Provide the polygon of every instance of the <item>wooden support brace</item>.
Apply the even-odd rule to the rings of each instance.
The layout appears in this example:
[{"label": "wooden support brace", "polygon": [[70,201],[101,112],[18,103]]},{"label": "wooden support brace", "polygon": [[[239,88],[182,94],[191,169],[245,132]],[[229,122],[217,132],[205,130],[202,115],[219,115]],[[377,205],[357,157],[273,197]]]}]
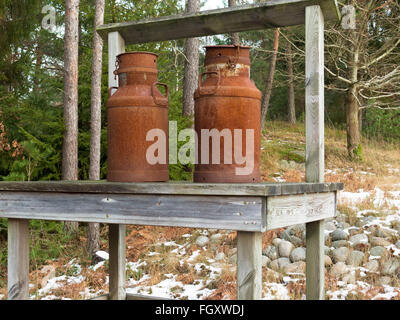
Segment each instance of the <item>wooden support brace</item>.
[{"label": "wooden support brace", "polygon": [[25,300],[29,299],[29,220],[9,219],[8,222],[8,300]]},{"label": "wooden support brace", "polygon": [[[306,7],[306,49],[305,53],[306,59],[306,182],[324,182],[324,16],[319,5]],[[307,246],[306,261],[306,291],[307,299],[311,300],[324,299],[324,237],[323,220],[312,222],[306,224],[306,242]]]},{"label": "wooden support brace", "polygon": [[260,232],[238,232],[237,235],[237,298],[240,300],[260,300],[262,293],[262,233]]},{"label": "wooden support brace", "polygon": [[126,275],[126,226],[117,224],[109,224],[109,293],[110,300],[126,300],[126,291],[125,287]]},{"label": "wooden support brace", "polygon": [[[110,300],[125,300],[126,298],[125,282],[126,278],[126,238],[125,240],[126,232],[126,225],[109,224],[109,282]],[[119,32],[112,32],[108,34],[108,53],[109,57],[108,66],[108,84],[109,88],[118,86],[118,82],[113,73],[116,67],[116,57],[120,54],[125,52],[125,41]]]}]

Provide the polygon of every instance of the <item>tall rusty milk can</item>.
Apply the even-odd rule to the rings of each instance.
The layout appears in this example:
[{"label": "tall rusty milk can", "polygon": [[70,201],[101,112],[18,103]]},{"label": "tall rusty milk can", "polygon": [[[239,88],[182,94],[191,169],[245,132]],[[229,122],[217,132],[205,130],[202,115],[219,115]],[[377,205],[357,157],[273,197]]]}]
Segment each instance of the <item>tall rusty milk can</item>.
[{"label": "tall rusty milk can", "polygon": [[[198,138],[194,182],[217,182],[237,183],[260,182],[260,127],[261,93],[250,78],[250,47],[227,45],[220,46],[206,46],[206,52],[205,63],[206,71],[200,76],[198,88],[195,92],[195,129]],[[219,148],[219,158],[216,154]]]},{"label": "tall rusty milk can", "polygon": [[[122,182],[153,182],[169,180],[168,161],[168,86],[157,81],[157,55],[149,52],[129,52],[117,56],[115,75],[119,77],[119,88],[110,88],[107,106],[108,130],[108,169],[107,180]],[[157,138],[146,140],[148,132],[153,129],[161,129],[165,134],[165,142],[159,141],[165,145],[165,160],[154,164],[146,158],[148,148],[157,142]],[[165,96],[160,92],[159,87],[165,87]],[[118,89],[112,96],[111,89]]]}]

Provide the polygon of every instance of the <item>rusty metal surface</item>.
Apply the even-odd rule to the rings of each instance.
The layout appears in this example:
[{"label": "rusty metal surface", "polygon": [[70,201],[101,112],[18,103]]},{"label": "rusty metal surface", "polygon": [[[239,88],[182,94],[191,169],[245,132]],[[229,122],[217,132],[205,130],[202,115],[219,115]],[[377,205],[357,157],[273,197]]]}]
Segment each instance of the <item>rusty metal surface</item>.
[{"label": "rusty metal surface", "polygon": [[[206,51],[206,56],[205,60],[206,72],[202,74],[199,80],[199,86],[195,93],[195,128],[198,138],[197,156],[199,164],[195,165],[194,182],[221,182],[236,183],[257,182],[261,181],[259,166],[260,166],[260,125],[261,93],[250,78],[250,47],[238,46],[207,46]],[[202,141],[201,129],[216,129],[220,131],[227,129],[231,132],[232,140],[232,149],[230,153],[232,164],[224,163],[224,139],[220,138],[220,155],[219,164],[212,164],[212,139],[208,140],[209,151],[209,164],[201,164],[202,157],[201,150],[202,143],[208,143]],[[234,135],[234,129],[242,129],[242,155],[246,156],[246,129],[254,129],[254,153],[247,156],[254,158],[254,166],[252,172],[246,175],[238,175],[236,169],[245,167],[246,163],[240,164],[235,160],[234,153],[235,144]]]},{"label": "rusty metal surface", "polygon": [[[155,141],[146,141],[146,135],[150,129],[162,129],[166,135],[166,150],[168,150],[168,90],[166,85],[157,82],[157,55],[149,52],[130,52],[119,55],[117,58],[115,75],[119,77],[119,88],[109,99],[107,105],[108,129],[108,167],[107,180],[117,182],[153,182],[169,180],[168,165],[168,155],[166,159],[166,164],[149,164],[146,158],[146,151]],[[159,90],[160,85],[167,89],[165,97]]]}]

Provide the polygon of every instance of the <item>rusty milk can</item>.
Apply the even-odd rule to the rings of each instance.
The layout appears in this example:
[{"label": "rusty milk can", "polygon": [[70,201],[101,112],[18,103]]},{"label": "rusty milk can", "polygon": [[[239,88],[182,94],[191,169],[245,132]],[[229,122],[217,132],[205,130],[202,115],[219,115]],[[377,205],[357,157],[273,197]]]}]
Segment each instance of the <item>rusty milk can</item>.
[{"label": "rusty milk can", "polygon": [[[250,47],[227,45],[221,46],[206,46],[206,52],[205,63],[206,71],[200,76],[198,88],[195,92],[195,129],[198,137],[197,152],[197,163],[195,167],[194,182],[221,182],[236,183],[257,182],[261,180],[259,167],[260,163],[260,123],[261,93],[250,78]],[[219,145],[219,160],[215,148]],[[205,131],[204,137],[201,132]]]},{"label": "rusty milk can", "polygon": [[[117,56],[115,75],[119,76],[119,88],[111,88],[107,105],[108,129],[108,169],[107,180],[123,182],[153,182],[169,180],[168,165],[168,87],[164,84],[157,82],[157,55],[149,52],[129,52]],[[166,154],[164,163],[151,164],[146,157],[148,148],[158,140],[146,141],[147,133],[153,129],[160,129],[164,131],[166,140],[165,141]],[[159,90],[160,85],[166,89],[165,97]],[[118,89],[111,97],[111,89]]]}]

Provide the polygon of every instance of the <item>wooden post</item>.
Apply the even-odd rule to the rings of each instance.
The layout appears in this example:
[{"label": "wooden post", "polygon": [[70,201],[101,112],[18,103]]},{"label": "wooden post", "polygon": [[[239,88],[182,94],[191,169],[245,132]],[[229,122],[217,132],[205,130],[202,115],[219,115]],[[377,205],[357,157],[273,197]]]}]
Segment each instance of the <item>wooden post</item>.
[{"label": "wooden post", "polygon": [[8,222],[8,300],[25,300],[29,299],[29,220],[15,219],[9,219]]},{"label": "wooden post", "polygon": [[110,300],[126,300],[126,292],[125,288],[126,274],[126,242],[125,238],[126,234],[126,226],[117,224],[109,224],[109,294]]},{"label": "wooden post", "polygon": [[[319,5],[306,7],[306,49],[305,53],[306,59],[306,182],[324,182],[324,17]],[[324,220],[306,223],[306,244],[307,248],[306,261],[306,294],[308,300],[324,300]]]},{"label": "wooden post", "polygon": [[[125,282],[126,278],[126,238],[125,240],[126,232],[126,225],[121,225],[109,224],[109,290],[110,294],[109,296],[111,300],[125,300],[126,298]],[[113,73],[116,67],[116,56],[125,52],[125,42],[119,32],[109,32],[108,37],[108,84],[109,88],[118,86],[118,79],[116,79]]]},{"label": "wooden post", "polygon": [[260,300],[262,292],[262,233],[260,232],[244,232],[242,231],[237,233],[237,298],[240,300]]}]

